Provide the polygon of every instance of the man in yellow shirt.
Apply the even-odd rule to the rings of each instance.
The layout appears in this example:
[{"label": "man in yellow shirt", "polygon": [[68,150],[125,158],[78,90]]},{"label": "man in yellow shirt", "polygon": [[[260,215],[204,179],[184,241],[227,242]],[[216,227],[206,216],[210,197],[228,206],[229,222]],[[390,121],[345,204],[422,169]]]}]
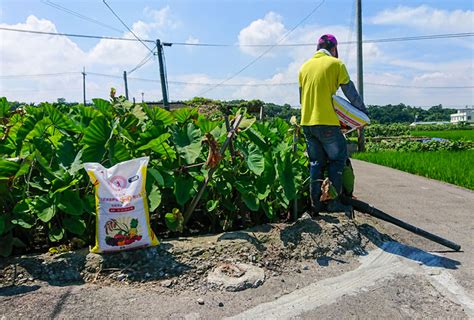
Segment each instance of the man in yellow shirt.
[{"label": "man in yellow shirt", "polygon": [[[349,76],[344,63],[338,59],[337,40],[333,35],[327,34],[319,38],[316,54],[302,65],[299,74],[299,81],[301,112],[301,124],[307,143],[307,150],[310,162],[310,194],[313,216],[317,215],[321,210],[320,196],[321,192],[321,184],[326,166],[328,164],[328,175],[329,179],[340,195],[342,188],[342,173],[347,157],[347,146],[346,141],[340,129],[340,123],[333,107],[332,97],[340,86],[352,105],[367,114],[367,111]],[[328,211],[340,211],[341,205],[335,200],[328,205]]]}]

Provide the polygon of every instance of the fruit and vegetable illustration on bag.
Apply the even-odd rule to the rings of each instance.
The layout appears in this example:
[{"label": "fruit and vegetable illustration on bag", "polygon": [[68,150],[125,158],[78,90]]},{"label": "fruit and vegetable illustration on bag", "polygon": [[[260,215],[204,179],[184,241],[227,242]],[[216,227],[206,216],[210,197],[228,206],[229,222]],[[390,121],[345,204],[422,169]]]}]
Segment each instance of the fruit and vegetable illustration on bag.
[{"label": "fruit and vegetable illustration on bag", "polygon": [[116,219],[112,219],[106,222],[105,227],[106,236],[105,241],[107,245],[114,246],[125,246],[140,240],[142,239],[142,235],[138,231],[138,219],[132,218],[129,224],[117,221]]},{"label": "fruit and vegetable illustration on bag", "polygon": [[90,250],[96,253],[117,251],[157,245],[158,241],[150,226],[149,217],[148,200],[145,187],[147,168],[149,157],[144,157],[119,163],[108,169],[97,163],[85,163],[84,166],[95,188],[96,204],[96,245]]}]

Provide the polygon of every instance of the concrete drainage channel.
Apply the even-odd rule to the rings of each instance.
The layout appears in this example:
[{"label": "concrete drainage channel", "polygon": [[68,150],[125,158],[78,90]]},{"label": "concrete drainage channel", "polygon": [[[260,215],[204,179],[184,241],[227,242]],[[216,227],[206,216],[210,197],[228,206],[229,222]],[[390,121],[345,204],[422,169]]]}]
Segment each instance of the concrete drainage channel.
[{"label": "concrete drainage channel", "polygon": [[367,256],[360,258],[361,265],[356,269],[336,277],[323,280],[309,285],[268,303],[261,304],[237,315],[225,319],[293,319],[297,316],[316,309],[321,306],[330,304],[345,295],[355,295],[383,280],[393,278],[399,275],[420,275],[424,277],[442,294],[453,302],[463,307],[464,311],[469,318],[474,318],[474,299],[467,294],[446,269],[456,269],[456,261],[435,255],[395,242],[386,242],[379,248],[370,252]]}]

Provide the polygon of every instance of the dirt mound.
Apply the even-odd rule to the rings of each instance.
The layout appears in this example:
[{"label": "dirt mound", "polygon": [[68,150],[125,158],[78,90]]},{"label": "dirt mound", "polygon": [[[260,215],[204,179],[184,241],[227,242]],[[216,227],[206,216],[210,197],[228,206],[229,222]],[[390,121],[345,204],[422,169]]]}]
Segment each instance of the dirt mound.
[{"label": "dirt mound", "polygon": [[331,259],[335,260],[344,255],[365,255],[368,242],[380,242],[382,236],[373,228],[366,224],[360,225],[340,214],[328,214],[315,221],[306,214],[293,224],[269,224],[242,231],[229,232],[216,235],[187,238],[180,238],[163,242],[159,246],[139,250],[99,255],[90,253],[85,249],[55,255],[48,253],[37,255],[29,255],[7,259],[0,264],[0,286],[18,285],[29,282],[44,281],[54,285],[91,282],[104,284],[153,285],[160,284],[165,287],[180,289],[199,289],[207,286],[206,277],[210,270],[224,263],[245,263],[254,265],[264,269],[266,278],[288,272],[297,272],[301,261],[315,260],[319,263],[326,263]]}]

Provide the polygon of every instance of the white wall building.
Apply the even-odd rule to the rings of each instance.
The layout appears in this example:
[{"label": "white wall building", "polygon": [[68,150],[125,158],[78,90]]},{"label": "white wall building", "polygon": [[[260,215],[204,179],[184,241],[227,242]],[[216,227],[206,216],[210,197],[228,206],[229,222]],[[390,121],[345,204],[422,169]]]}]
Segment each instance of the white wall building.
[{"label": "white wall building", "polygon": [[457,113],[456,114],[452,114],[450,115],[451,119],[450,122],[453,123],[458,123],[462,122],[469,123],[474,123],[474,109],[468,108],[466,109],[458,109]]}]

